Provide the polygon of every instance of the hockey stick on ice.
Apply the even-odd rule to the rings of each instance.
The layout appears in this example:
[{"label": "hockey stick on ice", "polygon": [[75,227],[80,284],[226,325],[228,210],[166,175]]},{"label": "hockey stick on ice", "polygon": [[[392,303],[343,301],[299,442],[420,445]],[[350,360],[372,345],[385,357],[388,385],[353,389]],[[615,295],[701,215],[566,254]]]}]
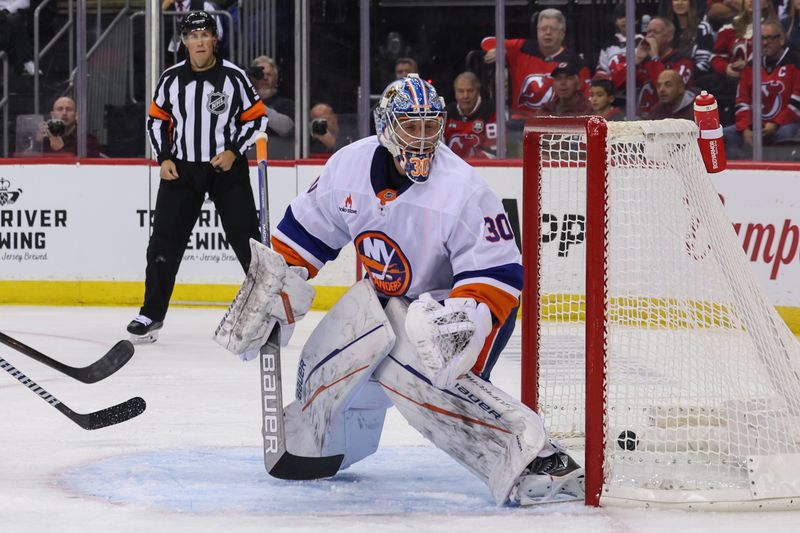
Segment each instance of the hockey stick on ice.
[{"label": "hockey stick on ice", "polygon": [[[276,323],[265,344],[261,347],[259,359],[261,380],[264,457],[265,467],[269,474],[276,478],[292,480],[303,480],[316,479],[334,476],[338,471],[344,458],[342,454],[325,457],[308,457],[293,455],[286,450],[280,357],[280,328]],[[269,211],[267,178],[268,138],[265,133],[259,133],[256,138],[256,149],[258,169],[260,209],[260,230],[262,243],[270,247]],[[287,305],[287,316],[291,316],[291,308]]]},{"label": "hockey stick on ice", "polygon": [[132,398],[124,402],[99,411],[86,414],[76,413],[5,360],[0,357],[0,366],[6,371],[51,405],[57,409],[71,420],[86,430],[93,430],[120,423],[135,417],[142,413],[146,407],[145,401],[139,397]]},{"label": "hockey stick on ice", "polygon": [[98,360],[87,366],[80,368],[70,366],[53,359],[46,355],[1,332],[0,333],[0,342],[35,360],[84,383],[95,383],[108,377],[124,366],[134,354],[134,347],[129,341],[125,340],[120,341],[116,344]]}]

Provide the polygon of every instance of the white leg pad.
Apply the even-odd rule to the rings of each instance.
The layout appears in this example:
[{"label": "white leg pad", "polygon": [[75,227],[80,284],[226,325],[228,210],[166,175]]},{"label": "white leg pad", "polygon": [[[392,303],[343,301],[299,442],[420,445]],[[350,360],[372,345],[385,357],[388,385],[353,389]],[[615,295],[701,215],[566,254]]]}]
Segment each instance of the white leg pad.
[{"label": "white leg pad", "polygon": [[285,409],[285,424],[288,452],[309,456],[323,456],[345,453],[343,468],[373,453],[377,448],[386,409],[392,405],[378,385],[370,380],[372,373],[389,352],[395,341],[395,335],[370,282],[365,280],[353,285],[326,315],[308,339],[302,351],[297,378],[296,400]]},{"label": "white leg pad", "polygon": [[541,419],[523,404],[489,383],[469,373],[457,381],[451,389],[443,390],[434,387],[420,371],[419,359],[405,333],[404,327],[407,304],[398,299],[392,299],[386,308],[386,313],[397,335],[392,354],[381,363],[374,375],[398,410],[415,429],[486,483],[498,505],[506,504],[510,493],[522,471],[539,453],[548,441]]}]

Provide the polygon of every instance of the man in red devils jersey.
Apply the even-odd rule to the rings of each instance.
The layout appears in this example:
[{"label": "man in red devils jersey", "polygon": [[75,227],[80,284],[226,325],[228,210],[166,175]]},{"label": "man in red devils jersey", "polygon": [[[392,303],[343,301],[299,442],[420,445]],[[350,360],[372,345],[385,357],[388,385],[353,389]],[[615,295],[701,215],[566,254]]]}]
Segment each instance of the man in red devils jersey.
[{"label": "man in red devils jersey", "polygon": [[[765,144],[794,139],[800,134],[800,77],[800,56],[786,45],[784,29],[780,23],[770,21],[762,24],[763,64],[761,70],[762,134]],[[743,71],[739,82],[736,100],[735,125],[724,128],[726,144],[732,149],[735,157],[736,151],[743,150],[748,153],[753,141],[752,112],[753,76],[753,65],[751,60]],[[745,157],[747,153],[740,153],[739,157]]]},{"label": "man in red devils jersey", "polygon": [[[566,33],[566,21],[562,13],[556,9],[544,9],[538,15],[536,22],[536,38],[520,39],[507,39],[505,43],[507,64],[510,77],[510,101],[512,118],[527,118],[535,115],[546,104],[555,98],[551,73],[559,63],[580,63],[579,75],[582,83],[582,91],[588,98],[589,69],[575,51],[563,46]],[[496,38],[488,37],[482,40],[481,47],[486,53],[484,61],[493,64],[496,59]]]},{"label": "man in red devils jersey", "polygon": [[[272,236],[272,249],[253,241],[254,257],[263,258],[264,269],[251,266],[245,285],[218,329],[217,341],[236,354],[247,354],[261,346],[264,331],[256,326],[285,318],[283,301],[289,300],[294,316],[302,316],[310,304],[296,310],[298,300],[310,290],[292,270],[302,269],[312,276],[352,242],[367,276],[348,290],[320,322],[303,347],[294,402],[285,408],[286,450],[299,457],[341,457],[343,469],[376,451],[387,407],[393,405],[414,428],[487,484],[496,502],[524,504],[583,497],[583,471],[561,446],[549,440],[539,415],[489,382],[490,372],[514,325],[522,281],[522,266],[512,230],[501,203],[474,169],[442,143],[446,107],[432,85],[412,73],[386,87],[375,112],[376,134],[340,149],[327,161],[316,184],[293,200]],[[297,479],[308,470],[298,467]]]},{"label": "man in red devils jersey", "polygon": [[447,105],[447,118],[444,135],[446,144],[458,155],[464,159],[483,159],[495,157],[497,135],[495,117],[495,104],[491,101],[484,101],[481,96],[481,84],[479,79],[473,72],[467,71],[458,75],[454,82],[454,88],[456,101]]}]

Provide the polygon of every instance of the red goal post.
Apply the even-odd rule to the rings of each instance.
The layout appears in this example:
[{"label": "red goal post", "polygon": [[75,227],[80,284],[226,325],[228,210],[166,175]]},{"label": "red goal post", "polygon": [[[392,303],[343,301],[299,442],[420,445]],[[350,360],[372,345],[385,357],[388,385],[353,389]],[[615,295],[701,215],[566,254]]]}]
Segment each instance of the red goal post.
[{"label": "red goal post", "polygon": [[799,506],[800,500],[800,344],[761,293],[705,170],[697,146],[697,128],[692,122],[676,120],[608,123],[598,117],[544,117],[531,120],[524,135],[522,244],[525,281],[522,297],[522,401],[541,414],[548,431],[556,438],[585,446],[586,503],[717,509],[761,509]]},{"label": "red goal post", "polygon": [[[586,223],[586,244],[587,250],[586,289],[586,418],[602,420],[605,414],[603,387],[605,380],[604,354],[606,325],[605,320],[606,231],[607,177],[606,145],[607,131],[606,122],[599,117],[543,117],[534,120],[526,129],[524,137],[523,184],[522,200],[524,221],[541,221],[541,193],[540,170],[543,164],[558,164],[542,161],[540,147],[543,133],[586,135],[586,160],[565,162],[586,169],[587,179],[587,196],[599,201],[587,202]],[[522,315],[522,401],[534,410],[538,408],[538,361],[529,355],[538,351],[540,308],[536,305],[534,313],[527,305]],[[600,489],[602,485],[603,424],[595,424],[586,428],[586,504],[595,506],[599,505]],[[542,246],[539,232],[523,232],[523,265],[538,265]],[[539,269],[526,268],[522,298],[523,302],[539,301]]]}]

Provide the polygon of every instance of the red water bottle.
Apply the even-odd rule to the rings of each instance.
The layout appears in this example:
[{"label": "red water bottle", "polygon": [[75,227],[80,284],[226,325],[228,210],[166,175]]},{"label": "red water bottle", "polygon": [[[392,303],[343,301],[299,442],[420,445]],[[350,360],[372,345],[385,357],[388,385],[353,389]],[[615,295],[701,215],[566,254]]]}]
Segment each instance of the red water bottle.
[{"label": "red water bottle", "polygon": [[720,124],[718,106],[715,97],[706,91],[702,91],[694,100],[694,119],[699,128],[700,132],[698,143],[708,173],[715,173],[726,169],[727,165],[723,140],[723,129]]}]

